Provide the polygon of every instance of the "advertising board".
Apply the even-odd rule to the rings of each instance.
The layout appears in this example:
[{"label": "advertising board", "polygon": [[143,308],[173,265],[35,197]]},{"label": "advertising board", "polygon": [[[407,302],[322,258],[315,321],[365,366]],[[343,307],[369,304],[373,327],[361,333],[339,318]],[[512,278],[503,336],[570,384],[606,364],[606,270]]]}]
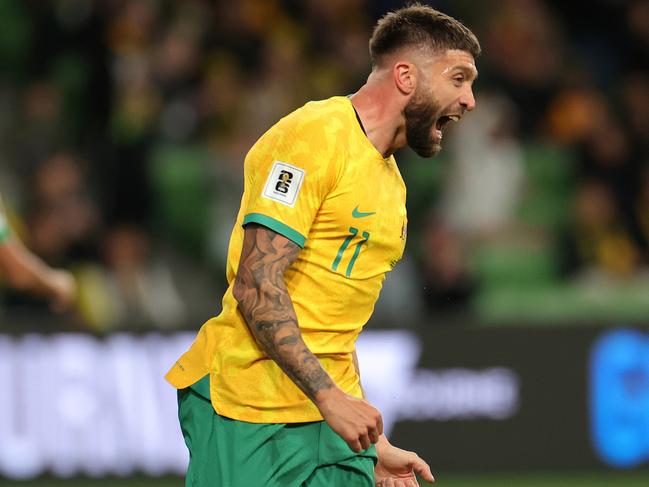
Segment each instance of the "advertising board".
[{"label": "advertising board", "polygon": [[[518,328],[463,328],[412,330],[365,331],[357,343],[363,386],[370,401],[382,411],[387,436],[397,445],[416,451],[437,470],[646,468],[649,460],[649,335],[643,329],[622,330],[582,327]],[[164,372],[191,342],[194,332],[168,334],[115,334],[102,338],[81,334],[0,336],[0,476],[15,479],[33,478],[44,473],[62,477],[145,474],[153,476],[184,473],[188,456],[178,427],[175,392],[163,379]]]}]

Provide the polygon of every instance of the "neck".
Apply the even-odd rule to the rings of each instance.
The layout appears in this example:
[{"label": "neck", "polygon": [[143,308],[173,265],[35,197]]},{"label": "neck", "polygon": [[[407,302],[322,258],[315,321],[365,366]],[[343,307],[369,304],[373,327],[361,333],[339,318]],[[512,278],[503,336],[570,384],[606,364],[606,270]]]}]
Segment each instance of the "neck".
[{"label": "neck", "polygon": [[375,77],[375,73],[371,73],[366,84],[350,97],[351,101],[361,120],[368,139],[377,150],[385,159],[406,144],[405,131],[405,121],[402,113],[402,109],[395,101],[388,86]]}]

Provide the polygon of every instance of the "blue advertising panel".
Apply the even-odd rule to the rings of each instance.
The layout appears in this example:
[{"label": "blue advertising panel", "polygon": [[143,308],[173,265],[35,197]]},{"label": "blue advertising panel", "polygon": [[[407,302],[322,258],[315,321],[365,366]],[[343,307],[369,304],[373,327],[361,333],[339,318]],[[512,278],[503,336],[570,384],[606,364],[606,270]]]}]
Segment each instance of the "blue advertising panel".
[{"label": "blue advertising panel", "polygon": [[649,335],[636,330],[625,329],[608,332],[599,337],[594,346],[590,364],[591,372],[591,418],[592,438],[595,451],[604,462],[612,467],[625,468],[635,467],[649,460]]}]

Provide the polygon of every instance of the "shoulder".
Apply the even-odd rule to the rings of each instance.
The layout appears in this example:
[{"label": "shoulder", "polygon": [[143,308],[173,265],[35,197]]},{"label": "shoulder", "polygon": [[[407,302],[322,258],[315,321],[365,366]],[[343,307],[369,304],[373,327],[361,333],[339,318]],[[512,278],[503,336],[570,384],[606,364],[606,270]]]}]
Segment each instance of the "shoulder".
[{"label": "shoulder", "polygon": [[277,160],[318,171],[331,170],[335,172],[345,154],[345,137],[349,133],[350,103],[345,97],[335,97],[325,100],[309,102],[281,119],[264,134],[252,147],[246,159],[246,163],[257,167],[269,160]]},{"label": "shoulder", "polygon": [[337,96],[325,100],[313,101],[309,102],[281,119],[276,125],[277,128],[291,128],[308,132],[320,132],[324,129],[330,129],[345,125],[349,118],[350,104],[346,97]]},{"label": "shoulder", "polygon": [[309,102],[281,119],[263,135],[262,139],[267,138],[277,140],[281,139],[297,143],[301,141],[308,143],[319,142],[317,146],[312,148],[321,150],[329,148],[336,144],[349,128],[350,108],[349,103],[345,97],[334,97],[324,100]]}]

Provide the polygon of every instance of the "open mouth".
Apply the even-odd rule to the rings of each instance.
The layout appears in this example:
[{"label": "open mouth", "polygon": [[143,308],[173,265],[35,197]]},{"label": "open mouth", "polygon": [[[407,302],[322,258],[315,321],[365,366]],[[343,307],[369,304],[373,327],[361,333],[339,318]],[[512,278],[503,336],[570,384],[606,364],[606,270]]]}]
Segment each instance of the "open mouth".
[{"label": "open mouth", "polygon": [[436,126],[437,130],[442,131],[448,123],[452,121],[455,122],[459,121],[460,117],[456,115],[443,115],[437,119]]},{"label": "open mouth", "polygon": [[437,120],[435,125],[437,138],[442,139],[442,134],[444,129],[449,122],[457,122],[461,118],[457,115],[441,115]]}]

